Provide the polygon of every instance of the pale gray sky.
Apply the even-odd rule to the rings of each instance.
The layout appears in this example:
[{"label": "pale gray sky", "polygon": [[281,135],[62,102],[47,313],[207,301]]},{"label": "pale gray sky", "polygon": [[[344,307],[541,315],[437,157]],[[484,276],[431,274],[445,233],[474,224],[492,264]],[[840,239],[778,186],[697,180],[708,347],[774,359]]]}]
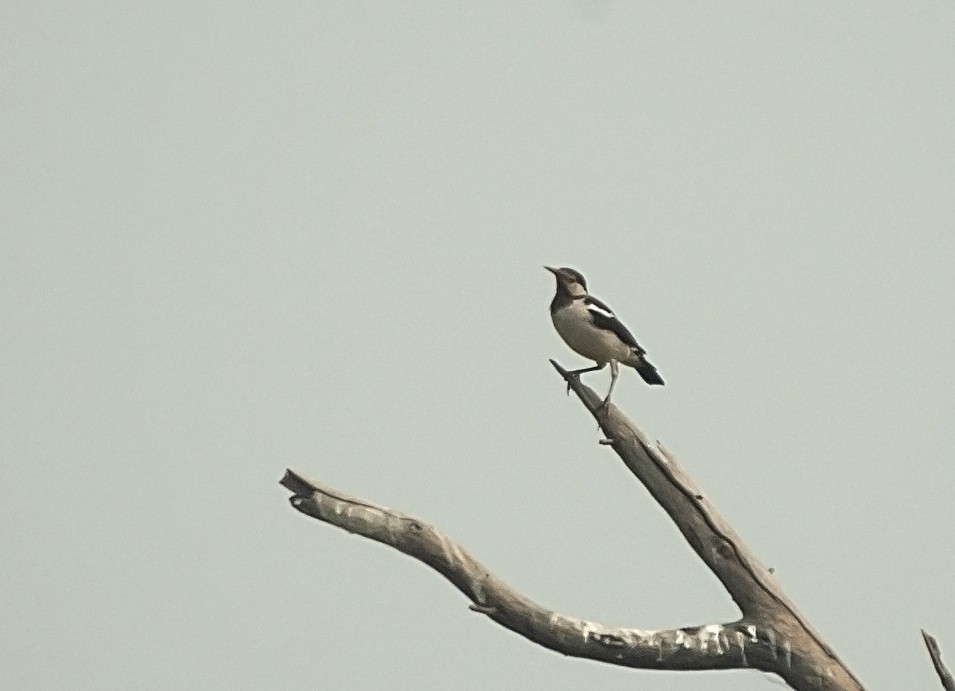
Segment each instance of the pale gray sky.
[{"label": "pale gray sky", "polygon": [[[460,540],[499,575],[546,607],[613,625],[666,628],[731,620],[737,613],[726,594],[611,451],[598,445],[594,424],[546,361],[582,366],[554,334],[546,312],[553,288],[543,263],[573,265],[634,330],[669,384],[653,391],[627,370],[614,398],[646,431],[673,450],[855,673],[874,689],[938,688],[918,628],[930,629],[955,661],[955,463],[955,194],[955,7],[950,3],[413,3],[34,3],[13,0],[0,9],[0,221],[2,328],[0,471],[0,687],[14,689],[436,689],[753,690],[774,688],[772,679],[751,671],[680,675],[628,670],[562,657],[528,643],[467,609],[467,601],[439,576],[399,553],[299,516],[276,481],[288,465],[348,492],[418,515]],[[606,371],[585,380],[603,391]]]}]

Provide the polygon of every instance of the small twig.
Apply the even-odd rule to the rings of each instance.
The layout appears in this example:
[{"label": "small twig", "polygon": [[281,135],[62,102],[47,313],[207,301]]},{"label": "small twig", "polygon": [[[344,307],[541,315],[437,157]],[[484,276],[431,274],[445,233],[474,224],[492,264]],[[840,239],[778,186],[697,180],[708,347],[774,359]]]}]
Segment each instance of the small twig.
[{"label": "small twig", "polygon": [[925,643],[937,673],[940,678],[943,688],[947,691],[955,691],[955,679],[942,660],[940,647],[935,637],[928,633],[923,629],[921,632]]}]

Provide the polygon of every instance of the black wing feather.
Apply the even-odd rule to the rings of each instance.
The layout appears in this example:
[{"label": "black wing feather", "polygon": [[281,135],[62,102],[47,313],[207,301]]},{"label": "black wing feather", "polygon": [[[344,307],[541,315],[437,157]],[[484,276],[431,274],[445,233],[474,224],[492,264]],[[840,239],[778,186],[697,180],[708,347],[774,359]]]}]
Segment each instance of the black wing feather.
[{"label": "black wing feather", "polygon": [[637,342],[633,335],[606,304],[592,296],[586,296],[585,301],[594,324],[597,328],[611,331],[640,355],[647,353]]}]

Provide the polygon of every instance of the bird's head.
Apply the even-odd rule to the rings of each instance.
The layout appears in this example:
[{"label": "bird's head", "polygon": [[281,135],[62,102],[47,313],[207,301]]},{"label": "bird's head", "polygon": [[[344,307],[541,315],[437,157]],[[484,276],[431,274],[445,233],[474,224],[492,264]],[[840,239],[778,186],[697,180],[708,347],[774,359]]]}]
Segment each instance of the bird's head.
[{"label": "bird's head", "polygon": [[543,267],[555,275],[558,291],[566,294],[572,297],[576,297],[587,294],[587,288],[586,281],[582,274],[574,269],[567,267],[554,268],[549,266]]}]

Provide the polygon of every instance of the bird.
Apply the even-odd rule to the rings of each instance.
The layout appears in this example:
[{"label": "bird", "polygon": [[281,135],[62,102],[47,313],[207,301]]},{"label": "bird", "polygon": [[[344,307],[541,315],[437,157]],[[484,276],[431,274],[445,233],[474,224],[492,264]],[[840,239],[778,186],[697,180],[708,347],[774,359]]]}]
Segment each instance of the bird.
[{"label": "bird", "polygon": [[557,332],[569,347],[582,356],[595,362],[594,366],[568,372],[576,376],[586,372],[601,370],[609,363],[611,370],[611,383],[602,405],[606,406],[610,401],[618,376],[618,363],[633,367],[648,385],[664,385],[664,381],[653,364],[646,357],[646,352],[637,342],[634,336],[606,304],[589,294],[584,276],[577,270],[567,267],[544,266],[556,277],[556,292],[550,306],[551,319]]}]

